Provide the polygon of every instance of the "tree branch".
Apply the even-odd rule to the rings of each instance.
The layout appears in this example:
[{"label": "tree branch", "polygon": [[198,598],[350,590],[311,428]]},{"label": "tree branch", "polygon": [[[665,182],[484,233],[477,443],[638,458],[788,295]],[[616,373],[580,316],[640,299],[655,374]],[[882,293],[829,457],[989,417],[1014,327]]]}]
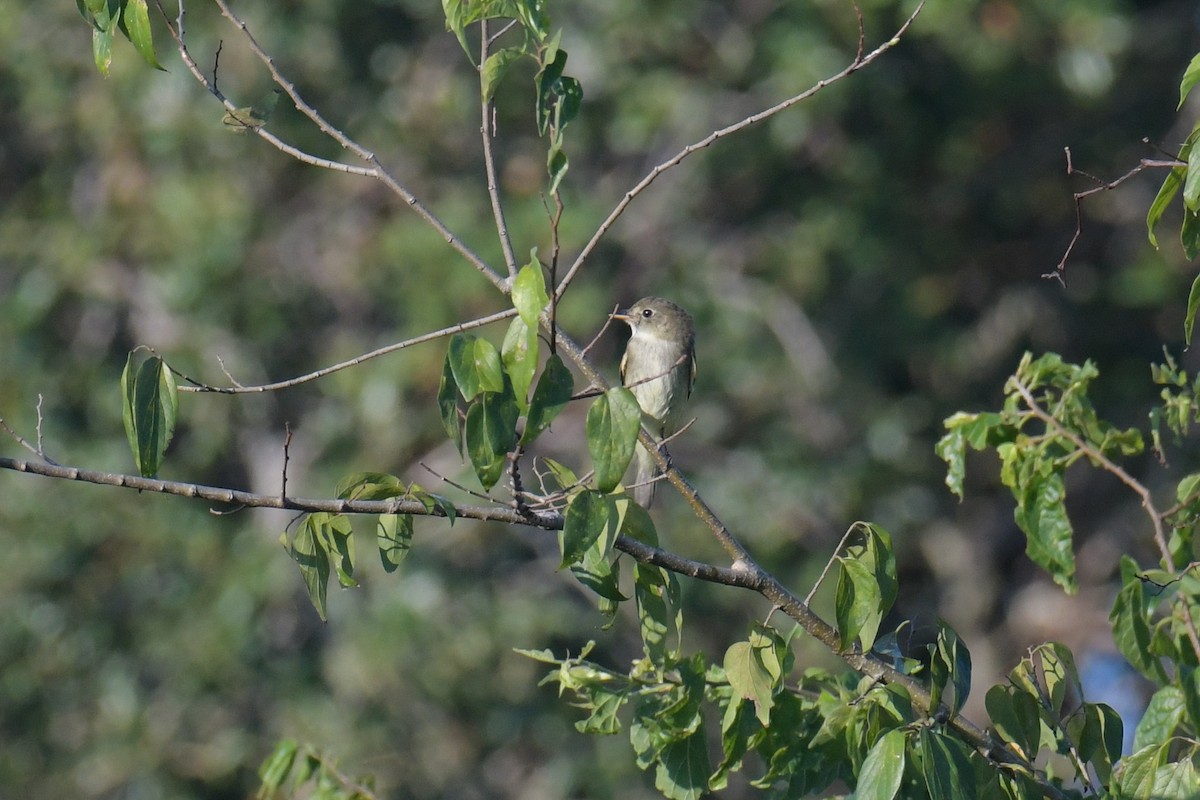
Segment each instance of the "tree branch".
[{"label": "tree branch", "polygon": [[764,110],[760,111],[724,128],[712,132],[702,139],[687,146],[670,158],[656,166],[626,193],[580,252],[555,289],[554,298],[561,297],[598,243],[636,197],[644,191],[661,175],[679,164],[693,153],[708,147],[717,141],[767,119],[813,96],[825,88],[846,78],[870,64],[897,44],[923,9],[925,0],[921,0],[913,12],[889,40],[863,56],[863,37],[861,16],[859,16],[859,47],[855,57],[844,69],[830,77],[820,81],[806,90]]},{"label": "tree branch", "polygon": [[230,394],[258,393],[289,388],[318,379],[340,370],[358,365],[368,360],[419,344],[516,316],[517,312],[515,307],[490,315],[450,326],[377,349],[351,359],[291,379],[267,384],[247,386],[239,384],[226,371],[226,374],[235,385],[226,387],[211,386],[188,376],[171,367],[174,373],[192,385],[178,387],[179,391]]},{"label": "tree branch", "polygon": [[[493,105],[490,98],[483,97],[481,92],[481,132],[486,182],[497,232],[510,280],[514,280],[517,274],[517,264],[500,197],[492,148],[493,128]],[[488,59],[490,46],[488,18],[484,16],[480,21],[481,52],[478,70],[482,77],[482,70]]]},{"label": "tree branch", "polygon": [[[246,23],[235,15],[224,0],[213,0],[223,15],[243,33],[252,51],[269,70],[275,83],[288,95],[296,108],[336,142],[368,163],[369,167],[358,167],[313,156],[287,144],[260,126],[252,128],[252,132],[287,155],[314,166],[375,179],[383,184],[399,197],[436,231],[449,245],[504,294],[508,294],[508,281],[494,270],[456,235],[425,205],[383,166],[376,155],[327,122],[314,108],[303,100],[294,84],[279,71],[272,57],[263,50],[251,33]],[[173,26],[160,0],[156,0],[184,64],[197,80],[232,113],[238,109],[200,69],[187,46],[183,25],[185,0],[180,0],[180,12]]]}]

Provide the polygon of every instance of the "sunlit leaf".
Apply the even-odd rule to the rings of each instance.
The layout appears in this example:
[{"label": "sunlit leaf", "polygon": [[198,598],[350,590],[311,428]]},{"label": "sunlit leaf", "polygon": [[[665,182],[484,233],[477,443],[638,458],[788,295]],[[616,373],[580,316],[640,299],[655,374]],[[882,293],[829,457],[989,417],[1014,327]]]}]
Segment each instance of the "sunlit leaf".
[{"label": "sunlit leaf", "polygon": [[450,341],[448,351],[448,360],[456,382],[464,400],[469,402],[482,392],[501,392],[505,389],[501,358],[495,347],[487,340],[468,334],[455,334]]},{"label": "sunlit leaf", "polygon": [[124,0],[124,6],[121,21],[126,34],[136,50],[150,66],[156,69],[163,70],[157,59],[154,48],[148,8],[147,0]]},{"label": "sunlit leaf", "polygon": [[858,800],[892,800],[899,790],[903,776],[906,760],[905,756],[907,735],[903,730],[897,729],[888,732],[875,743],[867,754],[859,774],[855,795]]},{"label": "sunlit leaf", "polygon": [[516,317],[511,322],[504,339],[501,350],[502,362],[512,384],[515,397],[521,409],[526,409],[528,402],[528,394],[537,366],[538,337],[536,328],[530,329],[521,317]]},{"label": "sunlit leaf", "polygon": [[491,54],[484,63],[480,71],[482,97],[484,102],[490,102],[493,98],[497,87],[507,73],[510,67],[526,54],[523,48],[511,47],[501,49]]}]

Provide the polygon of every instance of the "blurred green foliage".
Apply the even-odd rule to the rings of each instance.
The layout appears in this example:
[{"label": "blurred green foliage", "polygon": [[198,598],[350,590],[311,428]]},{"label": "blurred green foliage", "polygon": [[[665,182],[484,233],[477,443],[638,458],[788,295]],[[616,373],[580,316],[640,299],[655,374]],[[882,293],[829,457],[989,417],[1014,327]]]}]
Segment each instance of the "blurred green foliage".
[{"label": "blurred green foliage", "polygon": [[[945,415],[993,400],[1024,348],[1096,360],[1107,379],[1095,400],[1121,425],[1144,420],[1146,364],[1179,336],[1190,272],[1173,241],[1149,250],[1142,221],[1160,176],[1148,175],[1089,201],[1065,288],[1038,278],[1055,267],[1076,224],[1069,194],[1091,184],[1064,174],[1063,146],[1078,168],[1110,178],[1152,152],[1141,137],[1173,150],[1191,126],[1175,122],[1178,78],[1197,46],[1192,2],[931,0],[903,44],[871,68],[760,126],[701,151],[655,184],[604,241],[560,308],[560,323],[587,341],[611,308],[653,291],[677,299],[698,317],[699,378],[691,408],[698,420],[672,454],[764,563],[797,587],[810,585],[849,522],[871,518],[895,533],[901,580],[897,608],[936,637],[935,612],[949,617],[977,655],[1004,658],[1036,633],[1000,619],[1020,601],[1029,571],[1006,491],[975,492],[961,509],[944,489],[933,446]],[[18,797],[240,797],[255,785],[255,766],[285,734],[328,748],[350,773],[373,772],[390,797],[653,797],[622,740],[578,736],[535,666],[509,649],[599,645],[597,656],[626,664],[641,648],[631,618],[605,633],[591,601],[560,574],[553,536],[463,522],[418,519],[413,553],[393,576],[367,571],[359,588],[330,596],[330,624],[321,626],[277,537],[288,515],[242,512],[220,517],[190,502],[0,474],[0,533],[7,553],[0,594],[0,794]],[[222,109],[192,81],[155,18],[160,74],[118,37],[108,78],[96,73],[87,29],[71,4],[0,3],[0,416],[31,439],[39,416],[47,454],[63,463],[129,472],[118,381],[127,351],[146,343],[188,374],[220,384],[223,366],[243,384],[290,377],[506,304],[423,223],[374,183],[296,164],[256,139],[223,131]],[[570,258],[634,181],[688,143],[807,87],[850,61],[858,42],[850,3],[584,2],[551,7],[585,97],[572,131],[561,239]],[[487,260],[501,263],[482,178],[476,77],[433,1],[289,2],[240,10],[308,102],[369,148]],[[162,477],[277,492],[285,421],[294,429],[288,484],[298,494],[326,496],[348,471],[386,469],[443,490],[418,464],[473,482],[442,430],[435,401],[445,347],[427,344],[283,393],[235,397],[185,395]],[[546,167],[520,64],[497,92],[497,161],[517,253],[550,246],[540,195]],[[186,16],[192,52],[210,72],[220,45],[220,89],[247,107],[270,90],[269,77],[211,5],[196,1]],[[765,607],[735,593],[684,582],[691,647],[717,653]],[[1082,547],[1145,548],[1103,479],[1080,478]],[[270,118],[271,131],[324,158],[346,157],[284,101]],[[700,558],[716,553],[669,499],[654,510],[666,544]],[[893,33],[913,3],[863,2],[868,48]],[[567,409],[546,452],[581,463],[583,410]],[[1116,570],[1082,561],[1080,582],[1102,588]],[[615,369],[619,342],[607,335],[598,346]],[[799,640],[799,660],[828,658]]]}]

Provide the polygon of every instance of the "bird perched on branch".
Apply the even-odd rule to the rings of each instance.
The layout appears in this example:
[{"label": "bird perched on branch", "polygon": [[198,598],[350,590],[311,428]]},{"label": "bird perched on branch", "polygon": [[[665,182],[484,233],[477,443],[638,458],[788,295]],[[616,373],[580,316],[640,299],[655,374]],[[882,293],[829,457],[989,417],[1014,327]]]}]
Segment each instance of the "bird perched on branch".
[{"label": "bird perched on branch", "polygon": [[[696,373],[694,318],[678,305],[659,297],[645,297],[624,311],[611,315],[629,325],[631,332],[620,367],[622,382],[636,397],[643,413],[643,424],[660,439],[678,429],[685,404],[690,396]],[[650,453],[639,444],[635,455],[636,475],[633,497],[641,506],[650,507],[656,489],[653,480],[659,473]]]}]

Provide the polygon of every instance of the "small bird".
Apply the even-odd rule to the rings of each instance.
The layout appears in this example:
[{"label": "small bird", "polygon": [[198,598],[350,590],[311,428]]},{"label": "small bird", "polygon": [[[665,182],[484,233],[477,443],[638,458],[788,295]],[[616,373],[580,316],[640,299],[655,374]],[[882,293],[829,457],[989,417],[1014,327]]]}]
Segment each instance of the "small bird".
[{"label": "small bird", "polygon": [[[690,396],[696,373],[695,342],[695,326],[691,315],[674,303],[659,297],[647,297],[638,301],[625,311],[611,315],[630,326],[632,332],[620,365],[622,383],[631,390],[642,408],[644,425],[660,439],[678,429],[684,406]],[[650,454],[639,444],[636,453],[636,476],[633,499],[644,507],[649,507],[653,499],[658,470]]]}]

